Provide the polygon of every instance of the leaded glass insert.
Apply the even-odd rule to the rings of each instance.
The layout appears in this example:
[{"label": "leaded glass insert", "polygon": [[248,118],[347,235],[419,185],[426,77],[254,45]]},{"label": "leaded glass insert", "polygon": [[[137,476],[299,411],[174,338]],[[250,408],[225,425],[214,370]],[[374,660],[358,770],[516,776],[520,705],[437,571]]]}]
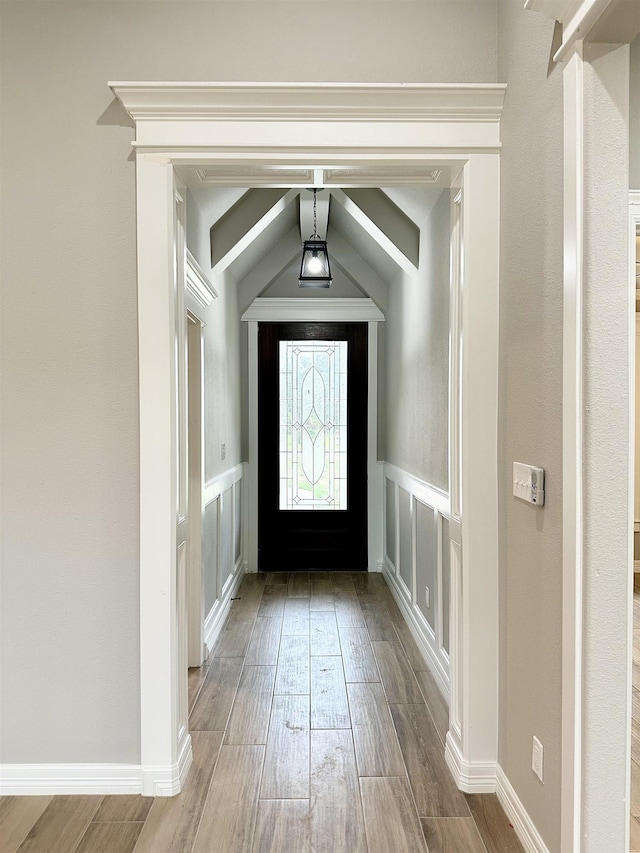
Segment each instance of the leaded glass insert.
[{"label": "leaded glass insert", "polygon": [[279,509],[284,510],[347,510],[347,341],[302,340],[298,341],[279,341],[280,426],[280,490]]}]

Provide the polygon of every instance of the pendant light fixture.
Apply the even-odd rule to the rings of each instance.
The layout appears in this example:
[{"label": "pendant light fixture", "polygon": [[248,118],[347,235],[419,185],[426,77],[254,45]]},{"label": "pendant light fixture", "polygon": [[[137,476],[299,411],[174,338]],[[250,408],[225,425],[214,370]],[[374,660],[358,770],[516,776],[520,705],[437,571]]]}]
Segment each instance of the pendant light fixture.
[{"label": "pendant light fixture", "polygon": [[332,278],[326,240],[320,240],[317,234],[317,189],[312,189],[314,196],[313,203],[314,231],[310,239],[304,241],[299,280],[299,287],[330,288]]}]

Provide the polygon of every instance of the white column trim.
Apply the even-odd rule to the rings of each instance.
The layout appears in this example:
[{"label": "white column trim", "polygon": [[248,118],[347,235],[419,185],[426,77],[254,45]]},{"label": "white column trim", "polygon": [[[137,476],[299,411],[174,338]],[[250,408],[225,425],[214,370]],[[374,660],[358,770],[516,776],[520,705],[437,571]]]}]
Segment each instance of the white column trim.
[{"label": "white column trim", "polygon": [[564,67],[564,288],[563,311],[563,563],[562,732],[561,836],[562,850],[578,852],[580,846],[581,804],[582,677],[583,496],[582,463],[583,452],[582,353],[583,182],[583,70],[582,43]]}]

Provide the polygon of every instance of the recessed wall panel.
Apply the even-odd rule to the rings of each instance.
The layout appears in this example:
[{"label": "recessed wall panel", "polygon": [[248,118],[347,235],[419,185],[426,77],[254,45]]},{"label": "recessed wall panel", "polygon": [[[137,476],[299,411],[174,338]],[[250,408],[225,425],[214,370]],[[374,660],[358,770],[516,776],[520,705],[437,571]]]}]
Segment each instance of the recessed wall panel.
[{"label": "recessed wall panel", "polygon": [[223,493],[221,501],[222,508],[221,541],[221,555],[220,576],[221,590],[233,568],[232,560],[233,546],[233,491],[231,487]]},{"label": "recessed wall panel", "polygon": [[[417,604],[431,627],[435,630],[435,603],[437,594],[436,575],[436,542],[434,524],[434,510],[415,499],[414,508],[416,519],[416,592]],[[429,606],[426,605],[426,587],[429,587]]]},{"label": "recessed wall panel", "polygon": [[443,618],[443,629],[442,646],[449,654],[450,644],[450,622],[449,615],[450,603],[451,571],[449,521],[443,517],[442,520],[442,596]]},{"label": "recessed wall panel", "polygon": [[396,533],[395,520],[396,516],[395,507],[395,484],[387,479],[386,482],[386,500],[385,504],[386,512],[385,524],[386,534],[386,555],[394,566],[396,562]]},{"label": "recessed wall panel", "polygon": [[205,615],[209,613],[217,599],[217,579],[218,535],[218,497],[208,503],[205,508],[202,535],[202,547],[203,577],[205,604]]},{"label": "recessed wall panel", "polygon": [[238,481],[235,485],[233,490],[234,494],[235,509],[234,514],[234,566],[242,555],[241,535],[242,531],[242,482]]},{"label": "recessed wall panel", "polygon": [[412,589],[411,541],[411,526],[410,503],[410,494],[400,487],[399,492],[399,513],[400,553],[400,575],[410,593]]}]

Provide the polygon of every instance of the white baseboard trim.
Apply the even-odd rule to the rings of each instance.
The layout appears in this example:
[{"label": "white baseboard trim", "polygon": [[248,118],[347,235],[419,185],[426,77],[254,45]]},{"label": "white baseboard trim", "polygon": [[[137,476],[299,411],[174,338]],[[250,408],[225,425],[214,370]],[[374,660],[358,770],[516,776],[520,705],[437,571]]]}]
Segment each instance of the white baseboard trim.
[{"label": "white baseboard trim", "polygon": [[0,765],[0,796],[38,795],[113,794],[140,794],[142,790],[142,773],[140,765],[92,763],[78,764],[58,763],[54,764],[8,764]]},{"label": "white baseboard trim", "polygon": [[445,760],[459,789],[467,793],[494,793],[496,789],[496,779],[497,765],[493,763],[468,762],[463,759],[453,738],[447,733],[445,749]]},{"label": "white baseboard trim", "polygon": [[174,766],[143,767],[138,764],[87,763],[81,764],[58,763],[54,764],[0,764],[0,796],[86,795],[124,795],[173,796],[182,790],[193,760],[190,736],[186,733],[178,761]]},{"label": "white baseboard trim", "polygon": [[210,653],[220,633],[231,606],[231,600],[235,595],[240,585],[245,572],[246,562],[243,562],[225,591],[224,597],[217,600],[205,619],[204,630],[204,634],[206,650],[206,657]]},{"label": "white baseboard trim", "polygon": [[398,605],[404,616],[411,633],[429,668],[429,669],[448,705],[450,700],[450,682],[449,671],[440,659],[430,637],[426,634],[415,613],[408,603],[406,598],[401,589],[397,578],[393,572],[390,561],[385,557],[382,570],[389,587]]},{"label": "white baseboard trim", "polygon": [[142,794],[146,796],[161,797],[171,797],[181,792],[193,761],[191,738],[187,731],[183,740],[178,761],[175,765],[168,767],[142,767]]},{"label": "white baseboard trim", "polygon": [[500,765],[498,765],[496,775],[496,793],[499,800],[526,852],[527,853],[550,853],[548,849],[535,826]]}]

